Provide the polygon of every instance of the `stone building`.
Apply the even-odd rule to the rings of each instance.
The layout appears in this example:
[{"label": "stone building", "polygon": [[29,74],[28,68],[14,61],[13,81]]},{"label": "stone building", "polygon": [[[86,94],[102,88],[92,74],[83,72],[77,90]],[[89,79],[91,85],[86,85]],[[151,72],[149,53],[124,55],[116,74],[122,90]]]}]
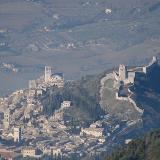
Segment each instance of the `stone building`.
[{"label": "stone building", "polygon": [[36,149],[31,147],[27,147],[23,149],[22,152],[23,157],[27,157],[27,156],[31,157],[35,157],[36,155]]},{"label": "stone building", "polygon": [[97,128],[92,127],[88,128],[83,128],[81,129],[81,133],[79,134],[84,135],[84,134],[87,135],[95,137],[98,137],[96,138],[101,137],[103,137],[104,133],[104,129],[102,128]]},{"label": "stone building", "polygon": [[63,101],[61,104],[61,109],[68,108],[71,106],[71,101]]},{"label": "stone building", "polygon": [[60,88],[64,86],[64,81],[63,74],[57,73],[56,74],[52,74],[49,80],[49,84],[52,86],[58,86],[56,87]]},{"label": "stone building", "polygon": [[13,132],[14,143],[15,142],[20,142],[21,140],[21,128],[19,127],[14,127]]},{"label": "stone building", "polygon": [[29,89],[31,90],[32,89],[36,89],[37,85],[36,84],[36,80],[29,80]]},{"label": "stone building", "polygon": [[50,147],[45,147],[43,151],[43,154],[46,155],[52,155],[53,156],[62,154],[61,153],[61,149],[57,147],[53,146],[48,146]]},{"label": "stone building", "polygon": [[121,64],[120,63],[119,70],[119,80],[123,81],[124,80],[127,78],[127,67],[125,65]]},{"label": "stone building", "polygon": [[34,98],[36,94],[36,90],[32,89],[29,89],[29,92],[28,97],[31,98],[31,97]]},{"label": "stone building", "polygon": [[10,110],[6,110],[4,113],[3,125],[5,129],[8,129],[10,124]]}]

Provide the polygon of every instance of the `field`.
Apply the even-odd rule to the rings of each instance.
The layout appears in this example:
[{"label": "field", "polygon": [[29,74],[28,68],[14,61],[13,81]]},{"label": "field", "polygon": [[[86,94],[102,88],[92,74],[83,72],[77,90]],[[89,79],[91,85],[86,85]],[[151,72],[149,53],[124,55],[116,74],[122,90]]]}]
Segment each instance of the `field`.
[{"label": "field", "polygon": [[[159,26],[160,20],[160,4],[158,0],[138,0],[134,1],[130,0],[122,0],[120,4],[118,0],[86,0],[59,0],[0,0],[0,66],[3,62],[16,65],[19,69],[19,73],[16,74],[14,79],[13,73],[0,71],[0,81],[2,85],[0,89],[0,94],[5,94],[17,88],[26,87],[28,79],[33,79],[41,74],[42,74],[44,65],[52,65],[54,72],[64,72],[66,79],[78,79],[82,76],[88,74],[93,74],[98,73],[116,66],[120,63],[124,63],[130,65],[145,63],[152,55],[159,55],[160,51],[160,30]],[[111,13],[105,13],[106,9],[110,9]]]}]

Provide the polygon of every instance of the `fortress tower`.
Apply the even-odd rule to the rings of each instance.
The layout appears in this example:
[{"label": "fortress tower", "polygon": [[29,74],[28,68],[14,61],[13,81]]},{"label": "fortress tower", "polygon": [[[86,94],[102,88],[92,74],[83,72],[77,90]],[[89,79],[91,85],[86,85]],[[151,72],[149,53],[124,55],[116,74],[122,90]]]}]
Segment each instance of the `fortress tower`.
[{"label": "fortress tower", "polygon": [[45,82],[48,82],[49,78],[50,78],[52,73],[51,68],[50,66],[45,66],[45,75],[44,79],[45,77]]},{"label": "fortress tower", "polygon": [[127,77],[127,69],[125,65],[121,64],[119,67],[119,79],[121,80],[125,80]]}]

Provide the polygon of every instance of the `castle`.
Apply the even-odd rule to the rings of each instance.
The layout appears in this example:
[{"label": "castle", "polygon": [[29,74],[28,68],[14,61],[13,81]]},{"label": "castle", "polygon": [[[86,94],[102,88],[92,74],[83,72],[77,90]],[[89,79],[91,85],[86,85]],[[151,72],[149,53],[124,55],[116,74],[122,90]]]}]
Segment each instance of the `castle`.
[{"label": "castle", "polygon": [[120,64],[119,66],[119,70],[118,72],[114,71],[113,72],[114,78],[118,81],[120,81],[124,83],[125,84],[130,84],[128,83],[134,84],[137,73],[143,73],[147,75],[152,72],[153,69],[157,66],[158,66],[158,61],[157,57],[153,56],[153,57],[149,64],[147,66],[132,68],[134,69],[127,69],[127,68],[124,64]]},{"label": "castle", "polygon": [[129,84],[133,85],[138,74],[145,74],[146,76],[150,74],[158,65],[158,61],[156,57],[154,56],[151,61],[150,61],[148,65],[140,67],[136,67],[131,69],[127,69],[127,67],[125,65],[121,64],[120,63],[118,72],[114,71],[113,72],[113,78],[115,79],[115,83],[117,87],[116,98],[117,100],[126,101],[130,102],[134,107],[140,114],[143,114],[144,110],[137,106],[136,102],[131,98],[132,92],[128,86],[128,90],[126,94],[127,95],[121,94],[121,93],[125,87],[123,86],[127,86]]}]

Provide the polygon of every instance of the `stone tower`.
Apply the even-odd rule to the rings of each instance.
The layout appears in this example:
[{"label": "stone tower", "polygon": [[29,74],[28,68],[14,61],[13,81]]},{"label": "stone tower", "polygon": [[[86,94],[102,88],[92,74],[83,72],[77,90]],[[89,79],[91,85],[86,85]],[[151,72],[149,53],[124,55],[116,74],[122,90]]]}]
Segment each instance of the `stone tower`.
[{"label": "stone tower", "polygon": [[119,67],[119,79],[122,81],[126,79],[127,77],[127,69],[125,65],[121,64]]},{"label": "stone tower", "polygon": [[14,142],[20,142],[21,138],[21,128],[19,127],[14,127],[13,133],[14,137]]},{"label": "stone tower", "polygon": [[45,66],[45,75],[44,79],[45,77],[45,82],[49,82],[48,81],[51,76],[52,72],[51,71],[51,67],[49,66]]},{"label": "stone tower", "polygon": [[4,112],[4,116],[3,123],[5,129],[8,129],[10,124],[10,112],[11,111],[7,110]]}]

